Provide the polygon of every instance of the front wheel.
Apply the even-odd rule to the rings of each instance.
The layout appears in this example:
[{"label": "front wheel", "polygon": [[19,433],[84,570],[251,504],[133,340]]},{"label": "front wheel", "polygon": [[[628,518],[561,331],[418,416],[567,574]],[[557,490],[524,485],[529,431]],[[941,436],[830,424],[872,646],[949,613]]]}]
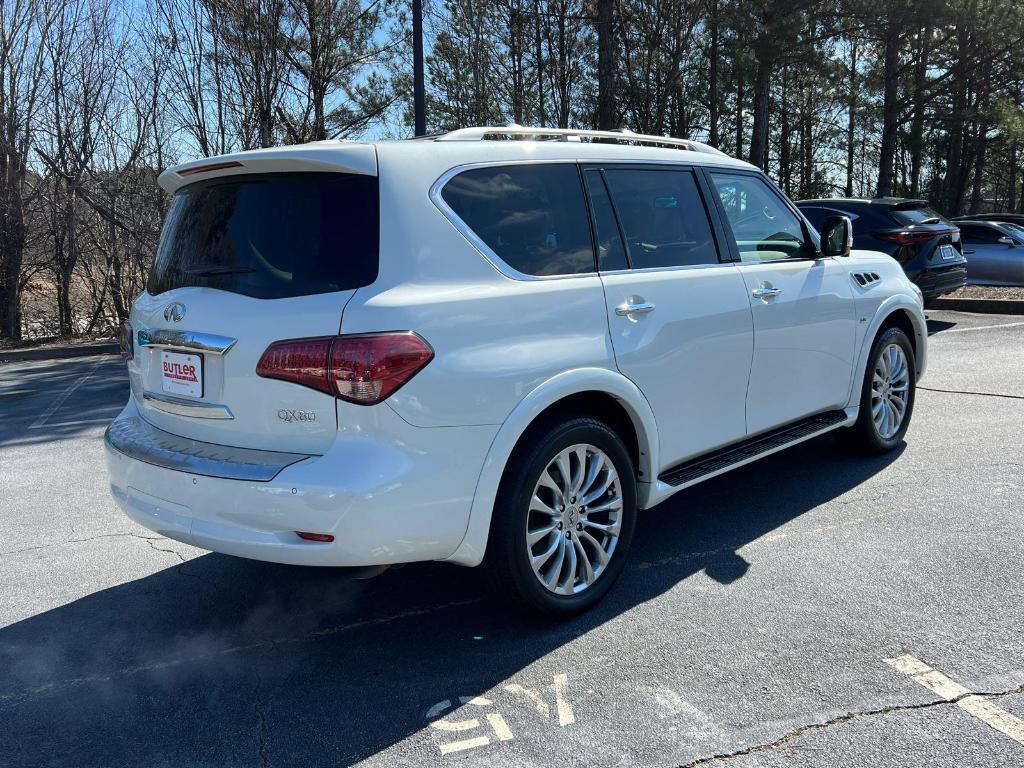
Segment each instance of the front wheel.
[{"label": "front wheel", "polygon": [[898,328],[889,328],[878,338],[873,346],[863,382],[858,419],[853,426],[836,431],[836,438],[843,444],[866,453],[884,453],[895,449],[902,441],[908,428],[912,414],[916,388],[916,367],[913,348],[905,332]]},{"label": "front wheel", "polygon": [[549,615],[569,615],[588,609],[604,596],[622,570],[635,525],[636,495],[634,468],[621,438],[604,423],[588,418],[575,418],[554,426],[517,449],[505,474],[496,503],[486,559],[499,588],[528,610]]}]

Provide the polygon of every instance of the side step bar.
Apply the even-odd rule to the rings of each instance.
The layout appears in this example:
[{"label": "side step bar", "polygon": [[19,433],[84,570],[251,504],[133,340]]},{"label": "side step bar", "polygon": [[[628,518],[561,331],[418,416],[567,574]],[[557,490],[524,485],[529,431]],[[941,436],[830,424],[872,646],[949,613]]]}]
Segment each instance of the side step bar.
[{"label": "side step bar", "polygon": [[802,440],[819,432],[827,431],[846,420],[846,413],[840,409],[816,415],[784,426],[689,460],[662,473],[658,479],[671,486],[680,486],[721,471]]}]

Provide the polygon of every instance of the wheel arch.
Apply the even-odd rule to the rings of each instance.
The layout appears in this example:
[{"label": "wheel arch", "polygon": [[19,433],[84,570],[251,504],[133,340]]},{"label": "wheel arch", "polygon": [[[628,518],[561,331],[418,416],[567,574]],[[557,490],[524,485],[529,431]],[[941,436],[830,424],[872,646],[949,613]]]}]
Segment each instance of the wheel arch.
[{"label": "wheel arch", "polygon": [[883,302],[876,311],[871,323],[862,340],[849,405],[854,406],[859,404],[861,388],[872,347],[879,336],[886,330],[892,327],[897,327],[907,333],[914,351],[916,373],[918,380],[924,373],[927,360],[927,324],[921,306],[909,296],[895,295]]},{"label": "wheel arch", "polygon": [[483,559],[497,492],[513,453],[530,435],[559,420],[583,415],[603,421],[620,435],[634,461],[638,485],[638,505],[643,507],[647,488],[657,466],[658,437],[654,415],[646,399],[634,383],[618,372],[600,367],[564,372],[544,382],[520,401],[502,424],[490,447],[477,483],[464,539],[447,560],[464,565],[478,565]]}]

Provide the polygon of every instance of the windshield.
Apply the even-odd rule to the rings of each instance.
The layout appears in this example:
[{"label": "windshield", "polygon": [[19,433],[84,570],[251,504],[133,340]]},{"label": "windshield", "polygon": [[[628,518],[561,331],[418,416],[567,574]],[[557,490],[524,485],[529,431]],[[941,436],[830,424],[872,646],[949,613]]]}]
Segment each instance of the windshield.
[{"label": "windshield", "polygon": [[185,186],[172,200],[147,288],[154,295],[179,287],[209,287],[263,299],[283,298],[351,289],[369,284],[377,275],[379,227],[377,177],[335,173],[310,173],[228,177]]}]

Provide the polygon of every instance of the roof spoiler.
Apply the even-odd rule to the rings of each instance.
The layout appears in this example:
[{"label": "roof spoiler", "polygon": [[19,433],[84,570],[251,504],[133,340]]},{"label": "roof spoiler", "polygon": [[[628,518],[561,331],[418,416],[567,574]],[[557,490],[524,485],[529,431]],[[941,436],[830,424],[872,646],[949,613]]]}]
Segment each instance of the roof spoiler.
[{"label": "roof spoiler", "polygon": [[907,199],[909,200],[904,200],[891,206],[890,211],[896,211],[909,210],[926,207],[930,205],[928,201],[923,199]]}]

